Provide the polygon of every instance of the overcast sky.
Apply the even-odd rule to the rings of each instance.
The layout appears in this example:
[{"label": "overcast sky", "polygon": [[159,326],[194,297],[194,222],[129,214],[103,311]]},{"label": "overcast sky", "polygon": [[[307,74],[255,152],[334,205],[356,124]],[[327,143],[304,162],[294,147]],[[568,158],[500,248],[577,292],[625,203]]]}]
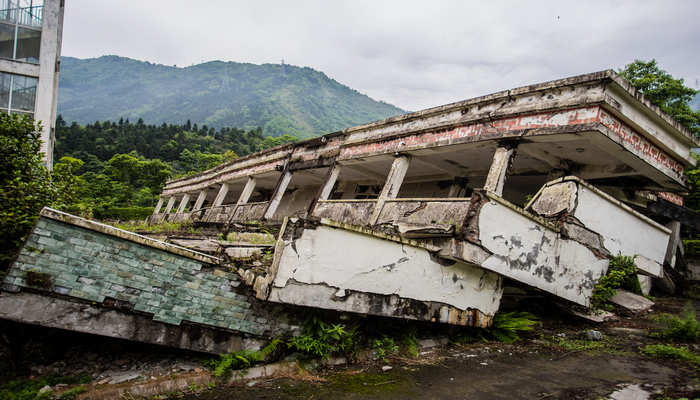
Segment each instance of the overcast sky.
[{"label": "overcast sky", "polygon": [[317,69],[334,79],[376,99],[383,100],[408,110],[417,110],[523,85],[610,68],[616,69],[634,60],[656,58],[662,67],[696,89],[700,75],[700,1],[490,1],[360,1],[266,1],[262,0],[238,1],[121,0],[117,1],[67,0],[65,10],[62,55],[84,58],[113,54],[168,65],[186,66],[213,60],[260,63],[285,63]]}]

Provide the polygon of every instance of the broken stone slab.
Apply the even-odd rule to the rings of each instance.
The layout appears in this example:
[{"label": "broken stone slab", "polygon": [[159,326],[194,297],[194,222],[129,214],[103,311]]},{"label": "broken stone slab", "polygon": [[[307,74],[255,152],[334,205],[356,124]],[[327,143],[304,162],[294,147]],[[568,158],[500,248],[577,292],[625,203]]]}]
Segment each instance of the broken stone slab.
[{"label": "broken stone slab", "polygon": [[573,307],[559,303],[556,304],[560,307],[559,308],[576,316],[587,320],[591,322],[600,323],[616,319],[618,317],[616,315],[610,312],[603,310],[598,310],[586,309],[579,307]]},{"label": "broken stone slab", "polygon": [[247,258],[262,254],[263,251],[270,247],[253,247],[247,246],[245,247],[227,247],[225,250],[226,255],[232,258]]},{"label": "broken stone slab", "polygon": [[219,248],[218,243],[208,239],[175,239],[172,238],[168,240],[174,244],[191,249],[207,253],[213,254],[217,252]]},{"label": "broken stone slab", "polygon": [[439,338],[435,339],[430,338],[426,339],[418,340],[417,345],[422,349],[428,349],[440,346],[446,345],[449,341],[447,338]]},{"label": "broken stone slab", "polygon": [[650,292],[652,287],[652,277],[645,275],[639,274],[637,275],[641,290],[642,294],[645,296],[649,295]]},{"label": "broken stone slab", "polygon": [[624,290],[618,289],[616,294],[609,300],[614,304],[618,305],[629,310],[637,312],[645,311],[651,308],[655,303],[644,297]]},{"label": "broken stone slab", "polygon": [[123,372],[113,372],[111,371],[105,374],[111,376],[109,383],[114,384],[118,384],[130,381],[137,379],[141,377],[141,373],[131,371]]}]

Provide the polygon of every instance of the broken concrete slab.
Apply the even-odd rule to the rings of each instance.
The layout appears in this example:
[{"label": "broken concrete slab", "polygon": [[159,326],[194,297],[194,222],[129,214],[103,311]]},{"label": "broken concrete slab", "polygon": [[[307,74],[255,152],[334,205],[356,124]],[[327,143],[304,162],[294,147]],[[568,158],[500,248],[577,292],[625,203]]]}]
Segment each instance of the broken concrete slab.
[{"label": "broken concrete slab", "polygon": [[654,304],[654,302],[644,297],[630,292],[625,290],[619,289],[618,288],[617,292],[609,301],[613,303],[631,311],[639,312],[649,310]]},{"label": "broken concrete slab", "polygon": [[[289,220],[283,227],[273,263],[267,278],[271,285],[256,282],[256,293],[272,302],[309,306],[334,310],[474,326],[488,326],[499,305],[502,291],[501,278],[496,274],[466,263],[435,259],[427,249],[400,242],[404,239],[383,234],[374,235],[369,231],[353,231],[327,225],[322,222],[315,226],[304,226],[304,220]],[[337,249],[343,249],[340,257]]]},{"label": "broken concrete slab", "polygon": [[652,287],[652,277],[645,275],[638,274],[637,277],[639,282],[642,295],[647,296],[649,295]]}]

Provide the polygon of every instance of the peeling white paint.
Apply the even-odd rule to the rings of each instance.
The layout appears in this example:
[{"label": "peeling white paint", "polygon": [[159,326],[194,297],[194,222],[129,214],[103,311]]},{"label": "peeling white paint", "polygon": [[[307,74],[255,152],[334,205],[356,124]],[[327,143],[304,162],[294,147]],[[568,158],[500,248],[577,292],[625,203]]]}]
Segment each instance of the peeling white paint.
[{"label": "peeling white paint", "polygon": [[556,232],[551,230],[504,205],[491,201],[482,206],[479,216],[479,238],[484,248],[493,253],[480,265],[487,269],[585,306],[588,305],[594,284],[607,270],[608,263],[607,259],[598,259],[592,251],[583,245],[572,240],[564,239]]},{"label": "peeling white paint", "polygon": [[670,234],[664,228],[658,227],[637,215],[623,208],[585,186],[578,184],[578,203],[573,215],[589,229],[602,235],[604,247],[613,255],[621,254],[623,255],[638,256],[637,265],[642,272],[658,277],[662,276],[662,267]]},{"label": "peeling white paint", "polygon": [[[270,299],[294,304],[309,303],[321,308],[344,309],[337,305],[336,293],[340,290],[349,290],[381,295],[396,295],[401,298],[442,303],[464,310],[473,308],[492,316],[498,309],[502,292],[501,279],[497,274],[459,262],[449,266],[442,265],[432,259],[426,250],[354,232],[319,225],[316,229],[305,229],[300,237],[292,241],[285,242],[280,259],[279,266],[273,284],[273,294]],[[306,284],[296,289],[297,294],[284,296],[276,288],[287,288],[291,282]],[[320,285],[329,289],[319,290],[305,285]]]}]

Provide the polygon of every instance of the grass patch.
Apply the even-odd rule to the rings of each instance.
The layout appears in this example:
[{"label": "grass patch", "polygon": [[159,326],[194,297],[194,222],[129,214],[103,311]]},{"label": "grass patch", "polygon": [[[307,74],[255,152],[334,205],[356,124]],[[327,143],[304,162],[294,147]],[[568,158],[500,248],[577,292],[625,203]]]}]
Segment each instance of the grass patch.
[{"label": "grass patch", "polygon": [[684,346],[676,346],[665,344],[656,344],[654,345],[647,345],[640,349],[641,353],[647,356],[655,358],[670,359],[685,361],[698,365],[700,365],[700,356],[690,350]]},{"label": "grass patch", "polygon": [[553,343],[554,345],[570,352],[602,353],[613,354],[619,354],[620,352],[617,348],[614,342],[606,338],[599,341],[593,341],[582,339],[571,339],[564,337],[553,337]]},{"label": "grass patch", "polygon": [[[10,381],[0,386],[0,400],[34,400],[40,398],[38,395],[40,389],[45,386],[54,386],[58,384],[83,384],[91,382],[91,377],[87,375],[79,375],[77,376],[50,376],[32,380],[28,379],[18,379]],[[53,398],[53,392],[50,392],[41,398]],[[64,399],[71,399],[69,396]],[[65,393],[75,389],[71,389]]]},{"label": "grass patch", "polygon": [[132,232],[143,231],[152,233],[167,232],[187,232],[193,234],[201,233],[199,229],[195,229],[193,225],[190,221],[174,222],[169,222],[165,221],[157,224],[149,224],[143,220],[139,222],[128,222],[112,224],[117,228]]},{"label": "grass patch", "polygon": [[656,321],[662,325],[662,329],[656,332],[652,332],[649,336],[680,342],[697,342],[700,338],[700,322],[697,321],[694,308],[691,303],[687,303],[684,308],[680,316],[671,314],[661,314],[656,317]]},{"label": "grass patch", "polygon": [[80,386],[75,387],[64,392],[60,394],[59,399],[64,400],[72,400],[76,398],[79,394],[83,393],[87,390],[86,389],[84,385],[80,385]]}]

